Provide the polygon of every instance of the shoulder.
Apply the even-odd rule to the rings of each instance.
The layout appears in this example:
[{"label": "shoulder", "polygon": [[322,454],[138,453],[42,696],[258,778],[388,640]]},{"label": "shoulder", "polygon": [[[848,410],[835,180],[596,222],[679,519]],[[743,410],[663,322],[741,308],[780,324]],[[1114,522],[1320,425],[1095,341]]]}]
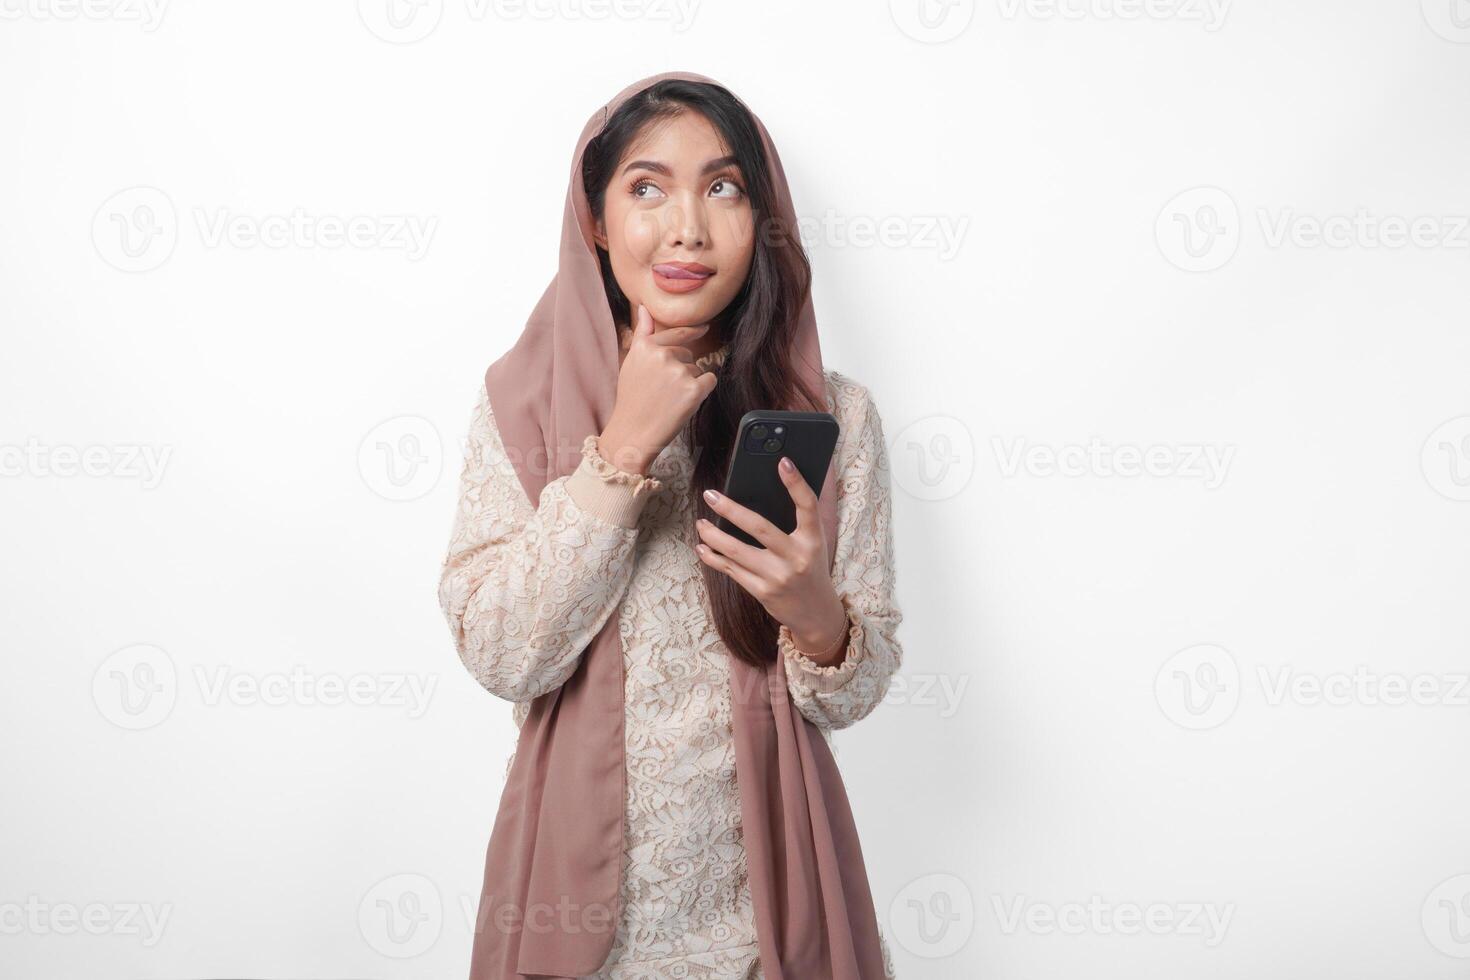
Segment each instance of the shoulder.
[{"label": "shoulder", "polygon": [[486,386],[480,384],[476,394],[467,436],[467,449],[470,454],[478,458],[484,463],[494,465],[496,469],[502,469],[508,462]]},{"label": "shoulder", "polygon": [[839,472],[848,473],[855,467],[862,470],[869,463],[879,467],[886,467],[886,442],[879,410],[871,390],[849,374],[830,368],[824,368],[829,409],[839,422],[838,444],[836,450]]},{"label": "shoulder", "polygon": [[824,372],[829,409],[843,427],[862,424],[871,416],[876,422],[878,414],[877,407],[870,389],[849,374],[833,368],[824,368]]}]

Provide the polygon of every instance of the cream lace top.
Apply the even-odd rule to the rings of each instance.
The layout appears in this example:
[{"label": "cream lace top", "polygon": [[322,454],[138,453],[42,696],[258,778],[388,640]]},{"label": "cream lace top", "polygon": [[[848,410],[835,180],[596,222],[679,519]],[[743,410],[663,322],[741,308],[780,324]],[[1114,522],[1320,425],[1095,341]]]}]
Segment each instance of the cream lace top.
[{"label": "cream lace top", "polygon": [[[438,594],[462,661],[481,686],[510,702],[517,727],[525,721],[532,699],[560,685],[616,607],[625,664],[626,821],[621,920],[609,959],[595,976],[609,980],[738,980],[762,977],[743,847],[725,646],[713,626],[696,553],[689,485],[693,461],[683,432],[662,451],[645,475],[619,470],[599,454],[596,435],[587,437],[575,472],[548,482],[533,508],[503,447],[483,385],[471,421],[456,517]],[[852,725],[876,709],[902,659],[896,632],[902,614],[895,600],[888,460],[878,411],[866,387],[830,368],[825,373],[829,408],[841,424],[836,454],[839,529],[832,581],[849,614],[849,647],[842,663],[822,668],[798,651],[784,625],[777,636],[793,702],[831,743],[831,731]],[[706,370],[719,369],[729,348],[722,348],[695,361]],[[887,978],[893,977],[890,952],[883,942]]]}]

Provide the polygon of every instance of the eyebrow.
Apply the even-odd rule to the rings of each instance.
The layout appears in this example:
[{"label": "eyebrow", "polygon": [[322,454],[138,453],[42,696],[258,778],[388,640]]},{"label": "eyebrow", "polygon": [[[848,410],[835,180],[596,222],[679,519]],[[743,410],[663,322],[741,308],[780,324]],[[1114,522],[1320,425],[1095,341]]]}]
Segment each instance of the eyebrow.
[{"label": "eyebrow", "polygon": [[[646,169],[667,176],[672,176],[672,170],[666,165],[657,161],[645,160],[634,160],[622,169],[624,173],[637,169]],[[735,156],[725,156],[708,161],[703,167],[700,173],[701,176],[707,175],[715,171],[738,164]]]}]

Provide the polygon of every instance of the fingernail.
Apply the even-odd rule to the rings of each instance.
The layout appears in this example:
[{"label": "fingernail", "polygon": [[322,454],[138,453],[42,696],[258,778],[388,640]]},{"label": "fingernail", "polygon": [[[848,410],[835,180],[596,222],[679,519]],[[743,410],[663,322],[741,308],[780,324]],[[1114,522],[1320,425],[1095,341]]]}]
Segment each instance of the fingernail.
[{"label": "fingernail", "polygon": [[709,489],[705,491],[704,495],[707,500],[712,503],[717,503],[720,499],[720,494],[712,489]]},{"label": "fingernail", "polygon": [[782,457],[778,463],[782,470],[789,473],[794,469],[794,465],[788,457]]}]

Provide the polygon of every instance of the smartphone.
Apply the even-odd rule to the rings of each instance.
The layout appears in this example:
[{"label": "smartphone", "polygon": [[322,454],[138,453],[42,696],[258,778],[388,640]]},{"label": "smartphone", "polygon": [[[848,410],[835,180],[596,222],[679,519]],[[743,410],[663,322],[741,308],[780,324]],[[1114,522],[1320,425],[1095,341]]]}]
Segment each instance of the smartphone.
[{"label": "smartphone", "polygon": [[[741,418],[723,492],[727,497],[760,514],[787,534],[796,528],[795,504],[776,467],[782,455],[789,457],[815,493],[820,494],[839,434],[839,424],[831,413],[765,410],[748,412]],[[745,531],[721,515],[714,520],[716,526],[746,543],[758,547],[765,547]]]}]

